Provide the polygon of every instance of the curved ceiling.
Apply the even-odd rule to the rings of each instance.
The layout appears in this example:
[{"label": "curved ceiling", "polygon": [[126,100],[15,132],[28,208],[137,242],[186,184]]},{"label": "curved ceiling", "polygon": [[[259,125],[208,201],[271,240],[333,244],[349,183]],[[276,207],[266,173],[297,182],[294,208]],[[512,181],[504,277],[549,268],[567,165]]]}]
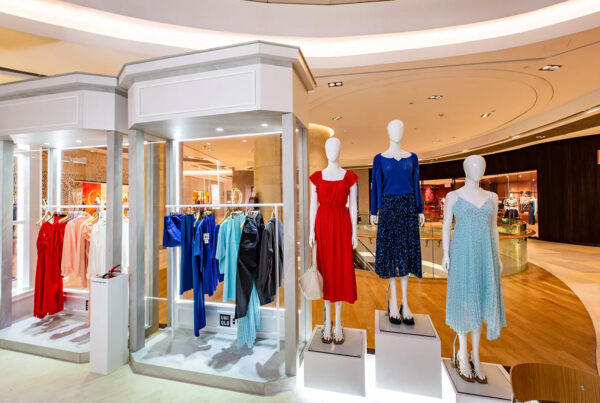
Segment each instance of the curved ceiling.
[{"label": "curved ceiling", "polygon": [[172,54],[184,50],[209,48],[256,40],[264,40],[299,46],[313,68],[335,68],[432,59],[509,48],[574,33],[600,25],[600,0],[568,0],[495,1],[487,0],[477,1],[410,0],[330,6],[256,3],[239,0],[208,0],[199,2],[190,0],[160,1],[74,0],[70,2],[53,0],[0,0],[0,23],[6,27],[45,36],[123,50],[160,55]]}]

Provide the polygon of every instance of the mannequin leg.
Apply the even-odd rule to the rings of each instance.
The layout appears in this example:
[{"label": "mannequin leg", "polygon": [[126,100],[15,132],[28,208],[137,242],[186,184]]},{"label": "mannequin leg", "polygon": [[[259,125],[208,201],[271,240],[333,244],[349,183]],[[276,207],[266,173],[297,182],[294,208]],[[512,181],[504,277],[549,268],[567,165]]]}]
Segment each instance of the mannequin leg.
[{"label": "mannequin leg", "polygon": [[408,279],[408,275],[401,277],[402,299],[403,312],[402,313],[404,319],[408,319],[413,318],[413,314],[408,305],[407,297]]},{"label": "mannequin leg", "polygon": [[342,301],[336,301],[335,304],[336,316],[335,325],[334,338],[336,341],[340,341],[343,337],[342,330],[341,313],[342,307]]},{"label": "mannequin leg", "polygon": [[479,354],[479,350],[481,335],[482,328],[480,325],[477,329],[473,330],[471,334],[472,348],[471,358],[475,372],[482,376],[480,377],[486,377],[482,370],[481,365]]},{"label": "mannequin leg", "polygon": [[399,307],[398,308],[397,297],[396,282],[396,278],[392,277],[393,278],[389,278],[389,282],[390,294],[388,304],[389,302],[389,307],[390,317],[395,318],[400,318]]},{"label": "mannequin leg", "polygon": [[462,334],[458,334],[459,340],[459,349],[457,353],[457,360],[456,365],[460,370],[461,373],[468,378],[472,378],[471,370],[469,362],[467,333]]},{"label": "mannequin leg", "polygon": [[324,330],[323,334],[324,338],[329,339],[331,338],[331,301],[329,300],[325,300],[325,317]]}]

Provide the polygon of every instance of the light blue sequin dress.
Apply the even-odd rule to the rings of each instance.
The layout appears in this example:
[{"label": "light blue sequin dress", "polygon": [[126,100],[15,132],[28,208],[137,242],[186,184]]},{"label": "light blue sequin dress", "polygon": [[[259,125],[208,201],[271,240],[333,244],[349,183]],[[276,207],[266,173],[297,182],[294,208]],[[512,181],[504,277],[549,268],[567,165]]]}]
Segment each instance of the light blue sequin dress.
[{"label": "light blue sequin dress", "polygon": [[493,340],[498,338],[502,327],[506,326],[499,258],[494,232],[496,228],[495,223],[497,212],[491,197],[479,208],[459,196],[452,209],[456,222],[450,248],[450,264],[447,285],[446,322],[456,333],[463,334],[472,331],[485,322],[487,326],[487,340]]}]

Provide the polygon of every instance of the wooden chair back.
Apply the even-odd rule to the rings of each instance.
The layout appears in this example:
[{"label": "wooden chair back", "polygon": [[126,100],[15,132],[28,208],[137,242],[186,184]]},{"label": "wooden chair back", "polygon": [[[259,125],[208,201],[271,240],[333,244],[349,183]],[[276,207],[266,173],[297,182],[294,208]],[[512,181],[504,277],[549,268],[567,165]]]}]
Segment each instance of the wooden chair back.
[{"label": "wooden chair back", "polygon": [[539,400],[566,403],[581,403],[600,402],[600,376],[576,369],[549,364],[531,363],[524,363],[512,367],[510,375],[513,394],[513,398],[523,402],[533,400]]}]

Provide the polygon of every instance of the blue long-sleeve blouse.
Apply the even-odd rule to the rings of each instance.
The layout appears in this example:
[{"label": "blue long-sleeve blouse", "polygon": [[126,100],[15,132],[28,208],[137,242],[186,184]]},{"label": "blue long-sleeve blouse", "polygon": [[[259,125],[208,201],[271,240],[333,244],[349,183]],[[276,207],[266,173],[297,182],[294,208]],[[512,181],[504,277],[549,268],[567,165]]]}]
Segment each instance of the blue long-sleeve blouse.
[{"label": "blue long-sleeve blouse", "polygon": [[400,159],[388,158],[378,154],[374,157],[372,171],[371,206],[371,214],[376,216],[381,204],[382,195],[400,195],[413,193],[416,201],[418,212],[423,214],[423,205],[420,188],[419,177],[419,164],[417,154],[411,153],[410,157]]}]

